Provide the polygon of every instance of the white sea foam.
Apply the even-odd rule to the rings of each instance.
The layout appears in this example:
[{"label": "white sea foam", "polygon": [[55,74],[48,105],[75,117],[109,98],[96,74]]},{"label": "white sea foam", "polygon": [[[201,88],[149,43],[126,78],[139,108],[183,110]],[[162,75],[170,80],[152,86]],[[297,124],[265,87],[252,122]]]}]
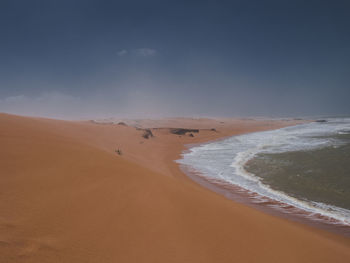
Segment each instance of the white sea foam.
[{"label": "white sea foam", "polygon": [[215,180],[219,179],[227,183],[237,185],[249,191],[257,193],[261,198],[266,197],[298,208],[307,211],[312,214],[318,214],[335,219],[344,224],[350,225],[350,211],[345,209],[322,203],[303,200],[298,199],[288,195],[283,192],[274,190],[261,182],[260,178],[248,172],[244,169],[244,165],[255,156],[260,153],[279,153],[293,151],[308,150],[321,148],[329,146],[338,146],[344,142],[339,139],[335,139],[330,135],[341,134],[350,130],[350,118],[334,118],[326,120],[328,122],[315,122],[269,131],[259,132],[230,137],[227,139],[194,147],[183,153],[183,159],[177,161],[179,163],[188,166],[197,171],[207,178]]}]

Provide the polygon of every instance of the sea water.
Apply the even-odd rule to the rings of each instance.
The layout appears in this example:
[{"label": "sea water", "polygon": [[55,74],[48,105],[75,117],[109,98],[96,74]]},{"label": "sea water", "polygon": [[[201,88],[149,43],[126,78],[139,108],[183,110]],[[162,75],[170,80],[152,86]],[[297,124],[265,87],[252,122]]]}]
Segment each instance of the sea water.
[{"label": "sea water", "polygon": [[338,223],[350,226],[350,118],[329,118],[322,122],[312,122],[270,131],[258,132],[235,136],[219,141],[196,146],[183,153],[183,158],[177,162],[198,173],[211,181],[218,181],[237,186],[257,195],[260,200],[267,198],[305,211],[312,215],[319,215],[333,219]]}]

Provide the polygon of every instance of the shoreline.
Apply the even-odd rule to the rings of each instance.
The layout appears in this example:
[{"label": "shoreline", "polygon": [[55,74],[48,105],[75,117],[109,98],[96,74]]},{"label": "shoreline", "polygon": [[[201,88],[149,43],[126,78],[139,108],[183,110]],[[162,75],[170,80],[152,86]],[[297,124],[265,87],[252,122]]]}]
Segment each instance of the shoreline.
[{"label": "shoreline", "polygon": [[[350,238],[350,226],[339,219],[326,214],[322,214],[322,212],[312,211],[296,206],[293,204],[277,200],[244,188],[236,184],[232,184],[222,180],[208,178],[189,164],[184,164],[180,162],[183,160],[183,155],[191,151],[191,148],[198,147],[225,140],[232,137],[254,133],[258,133],[261,131],[239,134],[238,134],[200,143],[185,145],[185,150],[183,150],[179,159],[174,160],[180,167],[184,174],[193,181],[212,191],[220,194],[231,200],[245,204],[272,215],[289,219],[293,221],[302,223],[322,229],[324,229]],[[297,126],[305,123],[300,123],[291,126]],[[282,193],[288,198],[290,198],[286,193]]]},{"label": "shoreline", "polygon": [[[307,225],[332,232],[346,237],[350,237],[350,225],[344,223],[339,219],[313,211],[310,211],[282,201],[279,201],[244,188],[236,184],[232,184],[219,179],[212,179],[205,176],[190,165],[179,162],[183,159],[183,155],[191,151],[191,148],[197,147],[213,143],[222,141],[229,138],[250,133],[245,133],[241,134],[238,134],[200,143],[185,145],[186,149],[182,153],[180,159],[174,160],[179,166],[182,172],[191,180],[196,183],[233,201],[244,204],[271,215],[276,216]],[[309,122],[303,122],[292,126],[303,124]],[[262,131],[249,132],[252,133],[257,133]],[[282,193],[288,197],[288,194]]]}]

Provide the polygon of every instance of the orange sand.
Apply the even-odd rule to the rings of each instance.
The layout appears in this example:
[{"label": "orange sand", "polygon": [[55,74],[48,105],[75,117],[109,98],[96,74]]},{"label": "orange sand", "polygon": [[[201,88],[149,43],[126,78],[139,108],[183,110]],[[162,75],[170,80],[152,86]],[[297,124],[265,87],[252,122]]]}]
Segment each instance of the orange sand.
[{"label": "orange sand", "polygon": [[[142,138],[143,131],[129,126],[61,121],[0,114],[0,262],[294,262],[350,262],[350,239],[269,215],[229,200],[194,183],[183,175],[173,160],[178,159],[185,144],[201,142],[239,133],[276,128],[292,124],[286,121],[279,122],[246,120],[173,119],[156,121],[146,120],[129,124],[145,127],[182,127],[208,129],[214,128],[218,131],[202,130],[193,137],[170,134],[168,129],[151,130],[156,137],[149,139]],[[124,154],[120,157],[114,151],[119,147]]]}]

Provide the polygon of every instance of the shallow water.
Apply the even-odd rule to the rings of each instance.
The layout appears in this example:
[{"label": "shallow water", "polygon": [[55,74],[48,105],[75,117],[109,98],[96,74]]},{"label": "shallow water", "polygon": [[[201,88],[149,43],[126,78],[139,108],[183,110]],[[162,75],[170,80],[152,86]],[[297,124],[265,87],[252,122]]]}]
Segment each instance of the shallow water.
[{"label": "shallow water", "polygon": [[305,201],[309,200],[319,202],[336,206],[350,210],[350,135],[346,135],[346,144],[339,146],[329,146],[324,148],[305,151],[297,151],[273,154],[259,154],[251,160],[245,165],[245,169],[249,172],[254,174],[262,179],[261,182],[269,186],[273,189],[285,192],[289,195]]}]

